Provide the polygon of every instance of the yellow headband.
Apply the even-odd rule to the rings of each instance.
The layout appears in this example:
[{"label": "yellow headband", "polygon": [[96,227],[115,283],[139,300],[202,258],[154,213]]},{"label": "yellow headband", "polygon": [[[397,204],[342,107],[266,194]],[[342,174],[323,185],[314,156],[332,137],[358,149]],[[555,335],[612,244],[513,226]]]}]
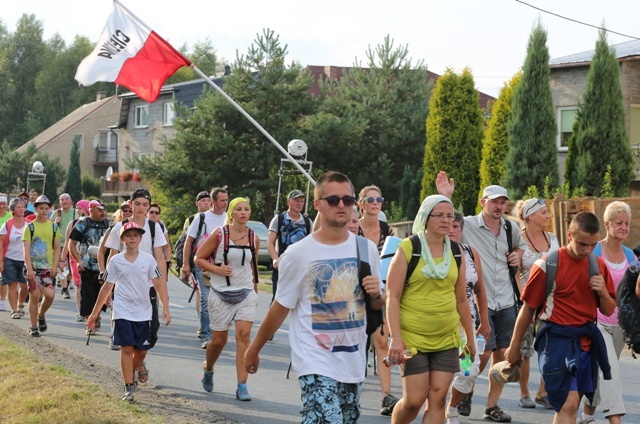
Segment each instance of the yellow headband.
[{"label": "yellow headband", "polygon": [[237,197],[239,198],[235,198],[230,202],[228,207],[227,214],[229,221],[232,221],[232,215],[233,211],[238,204],[242,202],[250,203],[247,199],[242,197]]}]

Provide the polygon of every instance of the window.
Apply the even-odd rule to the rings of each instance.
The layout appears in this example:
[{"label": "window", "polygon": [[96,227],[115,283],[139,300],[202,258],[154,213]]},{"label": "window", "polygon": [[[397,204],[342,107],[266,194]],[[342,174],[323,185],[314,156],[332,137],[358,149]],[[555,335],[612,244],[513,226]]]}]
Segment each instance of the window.
[{"label": "window", "polygon": [[76,142],[77,140],[79,150],[83,150],[84,148],[84,134],[79,133],[75,133],[73,137],[73,141]]},{"label": "window", "polygon": [[172,122],[175,116],[174,106],[174,102],[166,102],[168,103],[164,103],[163,118],[163,125],[166,126],[173,126]]},{"label": "window", "polygon": [[569,140],[573,132],[573,127],[576,117],[577,111],[577,107],[564,107],[558,109],[559,116],[558,121],[559,129],[558,134],[559,132],[558,146],[559,150],[564,152],[568,151],[568,146]]},{"label": "window", "polygon": [[148,125],[148,106],[146,105],[144,106],[136,106],[135,109],[135,126],[136,128],[143,127],[147,127]]},{"label": "window", "polygon": [[629,134],[629,142],[631,146],[640,144],[640,104],[631,104],[630,111]]},{"label": "window", "polygon": [[117,162],[117,144],[118,138],[117,134],[107,130],[98,131],[97,140],[95,141],[97,150],[97,162]]}]

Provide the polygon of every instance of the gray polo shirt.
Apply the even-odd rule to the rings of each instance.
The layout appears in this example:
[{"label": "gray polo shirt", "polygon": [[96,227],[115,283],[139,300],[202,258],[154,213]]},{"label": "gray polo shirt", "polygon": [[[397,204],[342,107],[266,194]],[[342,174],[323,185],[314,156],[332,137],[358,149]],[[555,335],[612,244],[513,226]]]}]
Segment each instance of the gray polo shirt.
[{"label": "gray polo shirt", "polygon": [[[475,248],[481,257],[482,275],[485,287],[489,309],[496,311],[508,308],[515,304],[513,289],[509,274],[507,259],[508,246],[505,227],[504,218],[501,218],[500,234],[496,236],[491,229],[486,226],[482,213],[478,215],[465,217],[465,223],[461,242]],[[514,249],[526,249],[526,243],[523,239],[516,223],[512,221],[512,237]]]}]

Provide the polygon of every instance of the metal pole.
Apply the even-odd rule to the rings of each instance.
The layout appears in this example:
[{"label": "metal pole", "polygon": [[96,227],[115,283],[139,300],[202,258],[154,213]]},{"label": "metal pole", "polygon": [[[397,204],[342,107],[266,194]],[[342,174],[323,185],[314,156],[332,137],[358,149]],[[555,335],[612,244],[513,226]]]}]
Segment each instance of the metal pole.
[{"label": "metal pole", "polygon": [[205,74],[192,64],[191,66],[194,71],[203,78],[236,109],[242,114],[277,148],[290,160],[311,183],[315,186],[315,181],[293,157],[256,121],[239,105],[229,96]]}]

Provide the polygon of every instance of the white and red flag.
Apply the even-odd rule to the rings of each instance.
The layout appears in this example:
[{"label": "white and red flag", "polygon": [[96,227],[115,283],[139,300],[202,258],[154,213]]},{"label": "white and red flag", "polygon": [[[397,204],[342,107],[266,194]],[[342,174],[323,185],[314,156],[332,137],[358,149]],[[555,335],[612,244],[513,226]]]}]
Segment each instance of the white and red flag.
[{"label": "white and red flag", "polygon": [[75,78],[82,86],[88,86],[100,81],[105,82],[112,82],[125,87],[137,94],[140,98],[148,102],[152,102],[156,100],[165,81],[182,66],[191,66],[191,62],[133,14],[118,1],[114,0],[114,8],[95,48],[90,55],[83,59],[76,72]]}]

